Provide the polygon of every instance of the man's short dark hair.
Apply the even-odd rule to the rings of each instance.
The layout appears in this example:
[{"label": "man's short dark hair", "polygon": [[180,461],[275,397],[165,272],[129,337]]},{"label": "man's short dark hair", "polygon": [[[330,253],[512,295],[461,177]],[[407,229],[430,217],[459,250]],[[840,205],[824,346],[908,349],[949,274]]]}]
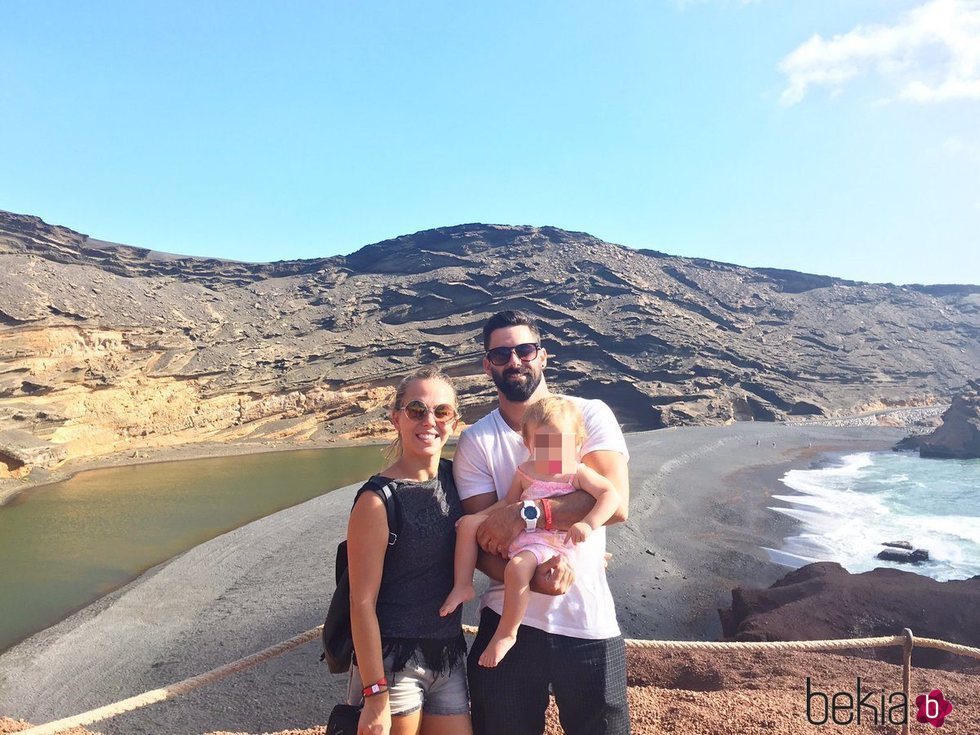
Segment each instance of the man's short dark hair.
[{"label": "man's short dark hair", "polygon": [[483,337],[484,351],[489,349],[491,333],[498,329],[515,326],[527,326],[532,333],[536,341],[540,341],[540,333],[535,321],[530,315],[523,311],[507,310],[498,313],[489,318],[485,324],[483,330]]}]

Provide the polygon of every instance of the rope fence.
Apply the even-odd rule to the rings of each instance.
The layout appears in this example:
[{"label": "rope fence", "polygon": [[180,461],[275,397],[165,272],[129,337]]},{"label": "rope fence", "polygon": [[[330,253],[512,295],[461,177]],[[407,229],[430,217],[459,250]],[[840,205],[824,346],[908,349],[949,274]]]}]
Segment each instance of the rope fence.
[{"label": "rope fence", "polygon": [[[903,647],[903,690],[907,703],[911,702],[911,655],[913,646],[943,650],[959,655],[980,659],[980,649],[930,638],[914,638],[911,630],[906,627],[901,635],[850,639],[798,641],[742,642],[659,641],[634,639],[625,639],[627,648],[675,651],[730,650],[803,651],[831,651],[847,649]],[[53,735],[75,727],[82,727],[158,702],[174,698],[263,662],[320,637],[322,625],[256,653],[199,675],[70,717],[61,719],[20,731],[17,735]],[[477,629],[473,626],[463,625],[464,632],[473,635]],[[910,724],[908,715],[902,733],[908,735]]]}]

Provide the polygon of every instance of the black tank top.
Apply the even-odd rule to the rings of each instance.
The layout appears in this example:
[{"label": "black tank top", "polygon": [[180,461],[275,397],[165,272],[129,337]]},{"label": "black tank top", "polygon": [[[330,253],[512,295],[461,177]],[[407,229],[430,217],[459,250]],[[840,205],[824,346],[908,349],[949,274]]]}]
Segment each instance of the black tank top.
[{"label": "black tank top", "polygon": [[[465,642],[462,636],[462,606],[449,616],[440,617],[438,610],[453,586],[454,571],[455,523],[464,514],[453,479],[451,461],[441,460],[437,477],[427,482],[398,482],[393,491],[399,523],[398,540],[386,553],[376,609],[385,657],[394,656],[392,671],[400,671],[416,653],[428,669],[446,672],[465,657]],[[381,478],[384,483],[391,478]]]}]

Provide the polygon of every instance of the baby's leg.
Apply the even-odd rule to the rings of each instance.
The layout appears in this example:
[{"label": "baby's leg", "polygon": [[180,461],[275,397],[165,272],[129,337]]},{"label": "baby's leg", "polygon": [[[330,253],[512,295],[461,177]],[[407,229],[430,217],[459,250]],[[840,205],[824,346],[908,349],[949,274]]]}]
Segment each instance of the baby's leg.
[{"label": "baby's leg", "polygon": [[502,616],[495,632],[478,661],[481,666],[492,667],[497,666],[502,659],[515,643],[518,630],[527,609],[530,591],[529,586],[538,562],[536,557],[531,551],[521,551],[510,559],[505,569],[504,581],[505,592]]},{"label": "baby's leg", "polygon": [[439,610],[440,616],[446,616],[455,611],[458,606],[476,597],[473,585],[473,578],[476,566],[478,554],[478,547],[476,539],[477,530],[485,519],[486,515],[478,513],[464,516],[457,523],[457,535],[454,564],[454,586]]}]

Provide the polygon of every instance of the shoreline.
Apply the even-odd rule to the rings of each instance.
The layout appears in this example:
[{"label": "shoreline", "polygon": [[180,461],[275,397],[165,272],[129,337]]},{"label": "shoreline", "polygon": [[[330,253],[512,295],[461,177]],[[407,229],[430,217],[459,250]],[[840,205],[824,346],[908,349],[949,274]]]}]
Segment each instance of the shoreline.
[{"label": "shoreline", "polygon": [[[306,440],[301,443],[285,440],[254,441],[242,440],[202,441],[128,450],[120,450],[90,457],[72,459],[51,470],[36,467],[25,479],[0,479],[0,507],[10,502],[21,492],[68,480],[82,472],[106,468],[219,457],[358,446],[383,446],[386,441],[330,438],[315,440]],[[699,426],[669,427],[652,431],[704,428],[715,429],[754,425],[790,427],[794,429],[807,429],[816,427],[904,429],[906,435],[915,433],[913,425],[895,426],[868,422],[887,415],[906,417],[909,412],[921,411],[924,407],[901,407],[835,418],[803,421],[765,422],[738,422],[724,426],[703,427]],[[933,412],[946,408],[944,404],[940,406],[929,406],[924,409]],[[633,434],[651,433],[647,432],[633,432]]]},{"label": "shoreline", "polygon": [[19,480],[0,480],[0,508],[11,502],[21,493],[70,480],[80,473],[102,469],[214,458],[333,448],[383,446],[388,442],[345,440],[320,440],[301,443],[289,442],[199,442],[147,449],[134,450],[139,456],[134,457],[129,451],[119,451],[87,458],[70,459],[54,470],[36,469],[26,478]]},{"label": "shoreline", "polygon": [[[0,714],[41,722],[73,714],[186,678],[254,652],[321,623],[332,588],[332,550],[343,534],[353,485],[261,519],[176,556],[62,622],[30,638],[0,656]],[[636,638],[711,639],[721,635],[717,608],[729,606],[732,587],[769,585],[790,570],[769,560],[761,546],[780,542],[796,522],[769,509],[772,494],[785,490],[778,480],[787,470],[807,465],[822,451],[846,452],[889,449],[905,429],[817,427],[746,424],[723,427],[684,427],[628,435],[631,487],[630,520],[609,530],[607,545],[613,557],[607,570],[623,635]],[[329,676],[318,662],[319,642],[315,642],[184,697],[104,721],[97,728],[104,733],[271,731],[322,724],[347,683],[343,676]],[[476,605],[468,602],[463,619],[476,622]]]},{"label": "shoreline", "polygon": [[863,451],[888,451],[904,430],[861,427],[785,427],[782,431],[760,427],[726,435],[723,430],[704,429],[705,436],[717,435],[716,441],[701,441],[697,435],[664,442],[658,440],[666,430],[631,436],[645,439],[638,449],[655,450],[664,444],[678,451],[680,455],[652,465],[653,475],[637,487],[633,463],[637,454],[631,441],[631,509],[626,531],[635,525],[643,532],[630,535],[634,543],[643,544],[638,553],[618,537],[619,526],[610,531],[608,545],[614,556],[609,568],[611,586],[621,557],[625,563],[622,576],[636,581],[613,593],[626,637],[701,640],[717,640],[722,634],[718,609],[731,606],[731,590],[737,587],[768,587],[792,569],[772,560],[763,547],[776,548],[800,526],[797,520],[770,509],[774,505],[784,505],[770,496],[787,492],[780,480],[789,470],[806,468],[831,456]]}]

